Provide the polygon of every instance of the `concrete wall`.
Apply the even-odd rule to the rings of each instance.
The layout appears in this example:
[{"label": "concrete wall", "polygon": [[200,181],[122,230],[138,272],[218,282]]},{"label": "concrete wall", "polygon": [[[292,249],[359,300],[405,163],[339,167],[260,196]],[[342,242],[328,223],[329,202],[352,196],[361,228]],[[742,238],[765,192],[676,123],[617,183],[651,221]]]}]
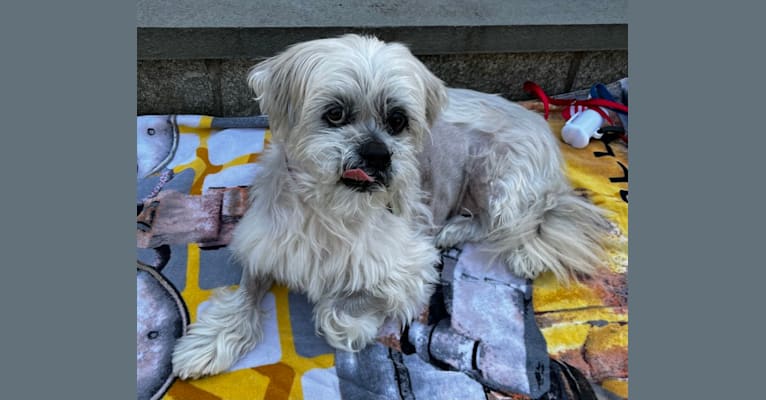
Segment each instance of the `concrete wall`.
[{"label": "concrete wall", "polygon": [[[521,90],[524,80],[535,80],[548,94],[558,94],[586,88],[597,82],[609,83],[628,76],[626,50],[604,50],[599,51],[473,54],[422,55],[418,56],[432,71],[449,85],[500,94],[509,99],[518,100],[530,98]],[[259,110],[245,81],[247,70],[261,59],[185,59],[181,60],[138,60],[138,114],[200,114],[216,116],[242,116],[259,114]]]}]

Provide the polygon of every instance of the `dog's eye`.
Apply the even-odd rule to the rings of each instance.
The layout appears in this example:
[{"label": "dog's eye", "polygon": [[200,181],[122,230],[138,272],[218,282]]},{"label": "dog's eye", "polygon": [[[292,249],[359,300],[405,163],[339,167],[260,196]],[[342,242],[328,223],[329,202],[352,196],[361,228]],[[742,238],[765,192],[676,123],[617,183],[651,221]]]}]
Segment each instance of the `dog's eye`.
[{"label": "dog's eye", "polygon": [[398,134],[407,127],[408,121],[406,115],[402,111],[398,110],[393,110],[389,115],[386,121],[392,135],[396,135]]},{"label": "dog's eye", "polygon": [[340,106],[335,106],[327,111],[324,115],[324,119],[332,126],[340,126],[344,124],[346,119],[346,114],[344,109]]}]

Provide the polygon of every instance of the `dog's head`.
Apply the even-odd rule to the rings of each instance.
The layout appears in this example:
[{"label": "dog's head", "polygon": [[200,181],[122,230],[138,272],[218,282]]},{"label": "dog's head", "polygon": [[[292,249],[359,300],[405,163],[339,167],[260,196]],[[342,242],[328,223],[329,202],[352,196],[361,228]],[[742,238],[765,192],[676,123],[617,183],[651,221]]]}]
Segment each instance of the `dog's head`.
[{"label": "dog's head", "polygon": [[310,185],[312,190],[334,195],[327,201],[348,200],[369,192],[368,198],[385,195],[407,186],[406,181],[419,178],[416,156],[428,138],[430,126],[446,102],[446,88],[405,46],[395,43],[385,43],[373,38],[354,35],[348,35],[337,38],[315,40],[294,45],[282,53],[255,66],[248,75],[248,82],[257,95],[262,111],[268,114],[275,142],[283,146],[289,167],[297,171],[302,185]]}]

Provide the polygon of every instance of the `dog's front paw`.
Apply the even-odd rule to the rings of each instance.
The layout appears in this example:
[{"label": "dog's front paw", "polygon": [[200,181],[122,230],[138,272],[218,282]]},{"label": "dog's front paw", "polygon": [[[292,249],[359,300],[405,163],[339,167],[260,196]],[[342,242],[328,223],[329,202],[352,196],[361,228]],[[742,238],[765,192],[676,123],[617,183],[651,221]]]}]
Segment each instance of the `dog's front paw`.
[{"label": "dog's front paw", "polygon": [[217,374],[227,369],[235,360],[230,360],[223,354],[217,351],[217,345],[214,336],[191,332],[180,338],[176,343],[172,356],[172,365],[174,375],[181,379],[196,379],[204,376]]},{"label": "dog's front paw", "polygon": [[383,321],[373,317],[367,317],[365,318],[349,318],[345,321],[337,320],[332,321],[328,327],[323,327],[321,332],[332,347],[346,351],[355,352],[362,350],[370,343],[374,341],[378,331]]},{"label": "dog's front paw", "polygon": [[439,232],[434,239],[434,244],[437,249],[447,250],[459,244],[451,234],[443,229],[443,230]]},{"label": "dog's front paw", "polygon": [[466,242],[479,239],[483,233],[482,226],[479,222],[472,217],[459,215],[450,219],[442,228],[439,233],[435,236],[434,241],[435,246],[440,249],[449,249]]},{"label": "dog's front paw", "polygon": [[374,315],[353,316],[338,310],[329,309],[325,312],[318,312],[317,317],[318,333],[324,337],[330,346],[344,351],[355,352],[362,350],[370,343],[374,341],[377,335],[379,329],[383,323],[383,317]]}]

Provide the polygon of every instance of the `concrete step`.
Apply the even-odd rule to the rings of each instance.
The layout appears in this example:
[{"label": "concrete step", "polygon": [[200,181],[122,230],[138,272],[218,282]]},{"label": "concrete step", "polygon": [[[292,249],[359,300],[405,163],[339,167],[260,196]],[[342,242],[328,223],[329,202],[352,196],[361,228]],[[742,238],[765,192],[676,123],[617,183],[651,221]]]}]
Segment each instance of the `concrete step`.
[{"label": "concrete step", "polygon": [[373,34],[385,40],[404,42],[430,68],[449,85],[497,93],[514,100],[527,98],[520,88],[524,80],[534,80],[551,94],[583,89],[596,82],[611,82],[627,76],[627,1],[585,0],[579,1],[555,0],[544,2],[529,0],[466,1],[462,0],[423,1],[407,0],[372,1],[366,0],[263,0],[256,2],[245,0],[138,0],[138,114],[192,113],[225,116],[251,115],[259,112],[245,81],[247,70],[254,64],[296,42],[351,32]]},{"label": "concrete step", "polygon": [[415,54],[487,53],[506,52],[581,51],[627,49],[627,1],[585,0],[576,1],[560,0],[545,1],[523,0],[466,1],[462,0],[425,1],[407,0],[374,1],[366,0],[260,0],[229,0],[223,3],[217,0],[138,0],[138,59],[217,59],[267,57],[293,43],[319,37],[334,36],[351,30],[375,34],[383,39],[408,43]]}]

